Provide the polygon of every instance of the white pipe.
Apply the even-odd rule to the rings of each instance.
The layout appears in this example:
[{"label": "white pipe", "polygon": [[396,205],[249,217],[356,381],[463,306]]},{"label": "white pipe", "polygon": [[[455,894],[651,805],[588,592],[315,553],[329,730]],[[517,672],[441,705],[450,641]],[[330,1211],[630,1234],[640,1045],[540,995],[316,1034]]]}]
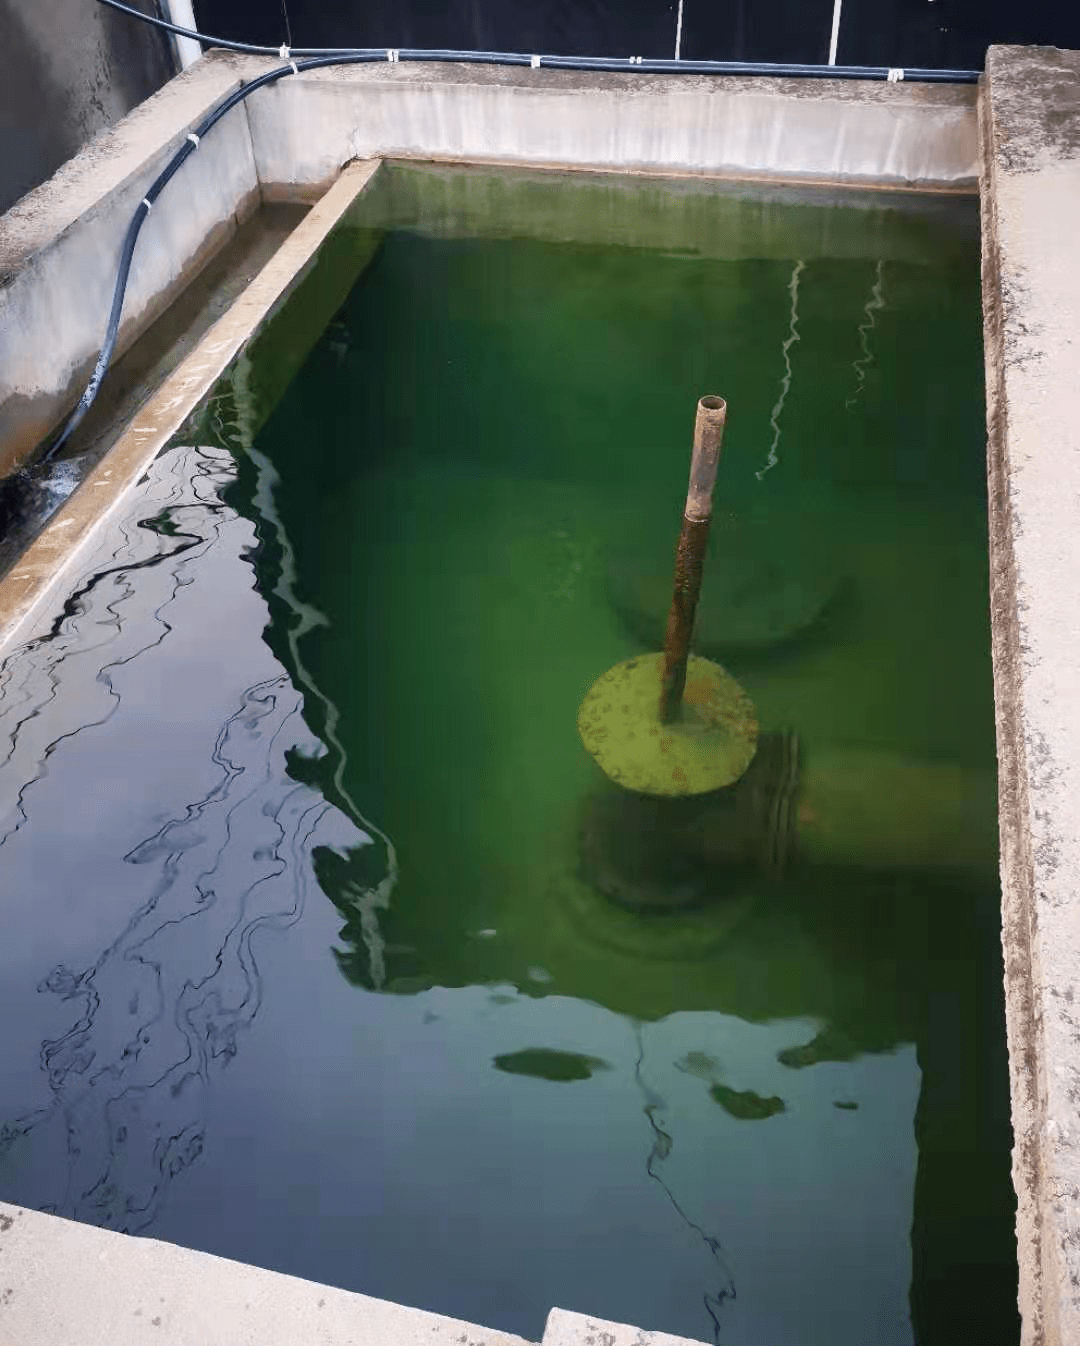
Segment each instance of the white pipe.
[{"label": "white pipe", "polygon": [[683,0],[679,0],[678,6],[674,58],[678,62],[681,58],[681,39],[683,15]]},{"label": "white pipe", "polygon": [[828,65],[836,65],[836,60],[841,12],[842,0],[834,0],[828,61]]},{"label": "white pipe", "polygon": [[[193,9],[192,0],[164,0],[169,21],[175,25],[193,30],[197,29]],[[182,69],[186,69],[202,56],[202,47],[196,40],[173,34],[173,40]]]}]

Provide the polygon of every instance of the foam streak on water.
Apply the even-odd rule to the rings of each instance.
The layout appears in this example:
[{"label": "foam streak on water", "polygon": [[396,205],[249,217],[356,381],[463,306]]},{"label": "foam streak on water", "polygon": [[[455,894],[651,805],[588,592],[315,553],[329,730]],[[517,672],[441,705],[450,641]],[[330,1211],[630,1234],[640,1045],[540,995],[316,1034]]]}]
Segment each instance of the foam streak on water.
[{"label": "foam streak on water", "polygon": [[773,432],[773,438],[765,465],[756,474],[759,481],[779,462],[778,449],[781,433],[779,420],[792,380],[790,352],[792,345],[799,340],[797,307],[798,301],[799,279],[805,267],[804,261],[798,260],[794,265],[788,287],[791,302],[788,333],[781,347],[784,369],[779,396],[770,414],[770,422]]},{"label": "foam streak on water", "polygon": [[871,293],[864,310],[864,318],[857,329],[863,356],[851,363],[857,378],[855,390],[845,403],[845,407],[849,409],[854,406],[865,384],[866,370],[872,359],[869,343],[869,335],[875,326],[875,312],[884,308],[883,282],[884,278],[884,260],[877,260],[875,271],[875,280]]}]

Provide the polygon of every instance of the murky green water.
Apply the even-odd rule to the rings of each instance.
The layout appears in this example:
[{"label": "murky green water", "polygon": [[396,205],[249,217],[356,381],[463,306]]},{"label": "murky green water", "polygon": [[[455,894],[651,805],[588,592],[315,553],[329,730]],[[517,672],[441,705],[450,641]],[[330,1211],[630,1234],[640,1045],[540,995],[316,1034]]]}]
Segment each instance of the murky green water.
[{"label": "murky green water", "polygon": [[[240,471],[216,462],[243,621],[204,593],[202,666],[177,665],[174,705],[213,677],[204,641],[216,640],[223,683],[263,687],[240,669],[271,656],[303,708],[248,765],[345,821],[331,838],[281,823],[269,876],[316,874],[319,890],[261,922],[244,967],[248,1000],[218,989],[199,1040],[228,1070],[200,1066],[198,1124],[155,1123],[150,1233],[535,1337],[552,1304],[718,1342],[1012,1341],[1017,1333],[996,865],[976,215],[974,202],[759,192],[397,169],[352,252],[374,257],[254,441],[244,401],[288,341],[277,335],[216,407]],[[608,786],[577,740],[576,709],[595,676],[660,642],[696,399],[707,392],[730,402],[701,640],[749,690],[771,744],[788,731],[802,762],[784,866],[766,874],[724,799],[642,814]],[[187,919],[220,887],[221,856],[258,854],[258,826],[238,811],[211,866],[191,866]],[[3,1193],[41,1203],[48,1148],[35,1157],[25,1127],[0,1165]],[[166,869],[215,797],[193,813],[149,797]],[[56,1209],[132,1229],[133,1196],[88,1203],[69,1184]],[[57,835],[41,807],[21,833],[28,871]],[[123,733],[174,719],[146,695]],[[632,911],[600,891],[631,901],[692,897],[676,911]],[[179,1006],[213,973],[192,968],[175,978]],[[110,1141],[109,1183],[125,1187]],[[48,988],[83,995],[87,977]]]}]

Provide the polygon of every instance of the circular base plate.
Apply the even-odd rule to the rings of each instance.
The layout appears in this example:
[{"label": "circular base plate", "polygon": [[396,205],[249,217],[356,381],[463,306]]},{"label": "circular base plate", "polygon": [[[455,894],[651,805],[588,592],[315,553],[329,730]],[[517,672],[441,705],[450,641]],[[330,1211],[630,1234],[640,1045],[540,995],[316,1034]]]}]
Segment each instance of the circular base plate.
[{"label": "circular base plate", "polygon": [[742,776],[755,754],[758,728],[752,702],[737,682],[718,665],[691,654],[680,717],[672,724],[660,725],[658,714],[663,657],[662,653],[631,658],[606,672],[593,685],[582,702],[577,723],[583,743],[609,778],[627,789],[658,796],[683,796],[700,794],[730,785]]}]

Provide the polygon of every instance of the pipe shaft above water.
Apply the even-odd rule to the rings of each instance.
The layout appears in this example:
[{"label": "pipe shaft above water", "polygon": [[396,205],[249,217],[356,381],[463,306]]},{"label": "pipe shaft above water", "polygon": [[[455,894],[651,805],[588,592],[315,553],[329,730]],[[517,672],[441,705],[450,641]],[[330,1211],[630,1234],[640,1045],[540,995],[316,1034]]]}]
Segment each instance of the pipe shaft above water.
[{"label": "pipe shaft above water", "polygon": [[727,403],[720,397],[708,396],[700,399],[697,408],[689,483],[681,529],[677,546],[672,601],[666,630],[659,716],[661,724],[669,723],[677,716],[685,688],[687,664],[700,589],[712,510],[712,500],[726,420]]}]

